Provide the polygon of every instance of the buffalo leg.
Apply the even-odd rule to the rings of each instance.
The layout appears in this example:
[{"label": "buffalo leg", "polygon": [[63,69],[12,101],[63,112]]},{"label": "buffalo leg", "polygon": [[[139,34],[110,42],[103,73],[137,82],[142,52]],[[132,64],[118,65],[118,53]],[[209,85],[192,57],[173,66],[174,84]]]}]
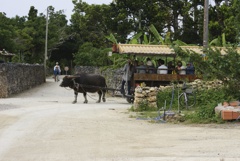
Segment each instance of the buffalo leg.
[{"label": "buffalo leg", "polygon": [[102,97],[102,101],[105,102],[106,102],[106,100],[105,95],[106,91],[101,92],[103,93]]},{"label": "buffalo leg", "polygon": [[87,97],[87,93],[85,92],[83,93],[84,99],[85,99],[83,103],[88,103]]},{"label": "buffalo leg", "polygon": [[78,92],[76,91],[74,91],[74,94],[75,100],[71,103],[75,104],[77,101]]},{"label": "buffalo leg", "polygon": [[102,92],[103,91],[99,91],[97,92],[99,96],[99,97],[98,101],[95,103],[100,103],[101,102]]}]

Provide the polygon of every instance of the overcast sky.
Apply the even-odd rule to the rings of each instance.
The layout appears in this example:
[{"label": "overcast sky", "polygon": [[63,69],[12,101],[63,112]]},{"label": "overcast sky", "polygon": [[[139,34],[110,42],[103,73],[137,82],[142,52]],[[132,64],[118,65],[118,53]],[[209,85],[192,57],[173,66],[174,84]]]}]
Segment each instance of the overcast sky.
[{"label": "overcast sky", "polygon": [[[73,7],[72,0],[0,0],[0,12],[5,12],[7,17],[10,18],[17,16],[15,15],[22,16],[27,16],[31,6],[33,6],[38,10],[38,14],[41,13],[45,14],[46,16],[46,10],[48,6],[53,6],[55,9],[55,11],[64,10],[65,15],[67,15],[67,19],[70,19],[70,15],[71,17]],[[111,0],[82,0],[89,4],[109,4],[113,1]]]},{"label": "overcast sky", "polygon": [[[64,10],[64,14],[67,15],[67,19],[70,19],[72,12],[73,7],[72,0],[0,0],[0,12],[5,12],[7,17],[10,18],[17,16],[15,15],[22,16],[27,16],[31,6],[33,6],[38,10],[38,14],[41,13],[45,14],[46,16],[46,10],[48,6],[53,6],[55,9],[55,11]],[[82,0],[90,4],[109,4],[113,1],[111,0]],[[210,0],[210,4],[212,1],[213,0]]]}]

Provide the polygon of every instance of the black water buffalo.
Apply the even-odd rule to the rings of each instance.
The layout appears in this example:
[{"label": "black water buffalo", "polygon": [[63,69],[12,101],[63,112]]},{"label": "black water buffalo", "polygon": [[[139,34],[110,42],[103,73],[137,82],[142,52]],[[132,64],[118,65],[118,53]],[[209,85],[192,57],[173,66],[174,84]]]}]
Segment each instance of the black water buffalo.
[{"label": "black water buffalo", "polygon": [[104,103],[106,101],[105,97],[106,89],[106,82],[104,77],[100,75],[94,74],[79,74],[75,75],[67,76],[64,77],[62,83],[59,85],[62,87],[69,87],[74,90],[75,98],[76,99],[72,102],[76,104],[77,100],[78,93],[83,93],[83,95],[85,99],[84,103],[88,103],[87,96],[87,92],[93,93],[97,92],[99,96],[97,103],[100,103],[101,101],[101,96]]}]

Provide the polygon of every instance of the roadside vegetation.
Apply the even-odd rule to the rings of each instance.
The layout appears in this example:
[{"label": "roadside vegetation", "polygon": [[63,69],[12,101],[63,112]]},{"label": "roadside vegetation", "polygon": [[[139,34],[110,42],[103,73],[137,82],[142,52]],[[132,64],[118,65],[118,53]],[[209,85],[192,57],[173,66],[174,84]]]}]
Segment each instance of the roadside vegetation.
[{"label": "roadside vegetation", "polygon": [[172,99],[172,88],[169,88],[158,93],[157,100],[158,109],[149,107],[147,103],[142,103],[137,110],[132,108],[131,111],[134,111],[138,113],[137,117],[144,118],[155,118],[159,116],[159,110],[163,113],[162,109],[167,101],[166,110],[169,110],[171,99],[172,100],[172,105],[171,110],[181,115],[181,117],[178,117],[174,122],[197,123],[224,123],[224,122],[219,115],[215,113],[215,108],[219,103],[228,102],[240,99],[240,76],[239,78],[240,71],[236,67],[240,65],[240,56],[233,48],[229,48],[226,55],[221,55],[220,51],[213,48],[208,51],[205,58],[202,57],[195,53],[181,51],[180,53],[182,58],[193,61],[197,72],[199,76],[201,76],[203,80],[208,81],[218,80],[222,82],[222,87],[220,88],[200,89],[202,90],[195,89],[196,97],[196,105],[188,109],[183,108],[178,106],[178,93],[180,89],[174,90],[174,99]]}]

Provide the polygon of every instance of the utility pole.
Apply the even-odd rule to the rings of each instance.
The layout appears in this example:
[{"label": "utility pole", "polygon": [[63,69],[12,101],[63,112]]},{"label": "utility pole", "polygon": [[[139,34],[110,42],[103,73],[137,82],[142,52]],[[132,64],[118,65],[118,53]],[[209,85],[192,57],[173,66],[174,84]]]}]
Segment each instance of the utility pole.
[{"label": "utility pole", "polygon": [[45,75],[45,79],[46,81],[47,69],[46,65],[47,57],[47,49],[48,45],[47,47],[48,43],[48,8],[47,6],[47,10],[46,23],[46,28],[45,43],[45,48],[44,61],[44,65]]},{"label": "utility pole", "polygon": [[208,31],[209,15],[209,11],[208,13],[209,5],[209,0],[205,0],[204,7],[204,23],[203,38],[203,48],[204,54],[207,50],[208,48]]},{"label": "utility pole", "polygon": [[[138,15],[139,13],[139,25],[138,23],[139,27],[139,32],[140,32],[142,27],[141,26],[141,12],[142,12],[140,8]],[[139,37],[138,42],[139,40],[139,44],[141,44],[141,39]]]}]

